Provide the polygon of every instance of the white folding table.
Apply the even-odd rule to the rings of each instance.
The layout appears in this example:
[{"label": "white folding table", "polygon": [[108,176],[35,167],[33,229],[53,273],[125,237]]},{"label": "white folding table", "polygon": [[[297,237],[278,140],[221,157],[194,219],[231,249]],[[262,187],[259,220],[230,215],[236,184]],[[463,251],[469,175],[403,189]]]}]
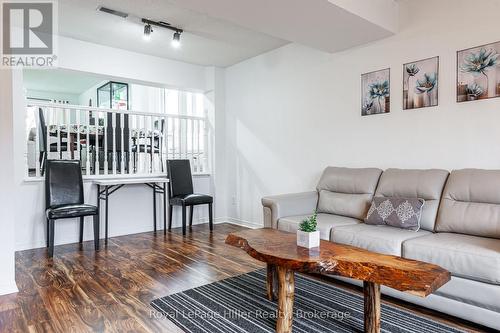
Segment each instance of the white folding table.
[{"label": "white folding table", "polygon": [[[100,204],[103,199],[105,203],[105,244],[107,244],[108,236],[109,196],[121,188],[126,185],[133,185],[142,184],[151,187],[153,190],[153,215],[154,231],[157,232],[157,221],[156,214],[157,210],[156,203],[156,194],[163,194],[164,212],[164,233],[166,233],[167,217],[166,218],[168,192],[167,187],[169,181],[167,177],[150,177],[142,178],[136,177],[138,178],[125,178],[97,179],[92,182],[97,185],[97,205],[100,212]],[[163,183],[163,186],[158,185]]]}]

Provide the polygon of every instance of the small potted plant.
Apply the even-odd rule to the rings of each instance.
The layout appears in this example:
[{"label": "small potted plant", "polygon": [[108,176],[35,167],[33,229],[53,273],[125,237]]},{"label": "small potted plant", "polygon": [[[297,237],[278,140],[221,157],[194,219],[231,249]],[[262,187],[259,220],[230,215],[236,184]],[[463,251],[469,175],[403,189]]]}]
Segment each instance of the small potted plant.
[{"label": "small potted plant", "polygon": [[317,214],[315,211],[313,215],[305,219],[300,223],[299,228],[297,232],[297,245],[301,247],[309,248],[309,249],[321,246],[320,245],[320,233],[317,229]]}]

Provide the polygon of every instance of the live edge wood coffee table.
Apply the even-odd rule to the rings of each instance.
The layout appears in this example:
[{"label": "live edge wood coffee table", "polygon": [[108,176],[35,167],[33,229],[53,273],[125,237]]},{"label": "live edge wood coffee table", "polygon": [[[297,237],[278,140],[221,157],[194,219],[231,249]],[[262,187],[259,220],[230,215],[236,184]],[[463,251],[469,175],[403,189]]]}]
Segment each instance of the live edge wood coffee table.
[{"label": "live edge wood coffee table", "polygon": [[274,296],[273,282],[276,271],[278,278],[278,317],[276,329],[277,333],[291,332],[293,317],[294,287],[294,272],[317,273],[343,276],[364,281],[364,332],[380,332],[380,284],[421,297],[425,297],[432,293],[450,280],[450,272],[436,265],[402,258],[390,255],[379,254],[351,246],[338,244],[322,240],[319,249],[308,249],[296,246],[296,234],[272,229],[265,228],[232,233],[226,237],[226,243],[241,248],[254,258],[267,263],[267,296],[272,301]]}]

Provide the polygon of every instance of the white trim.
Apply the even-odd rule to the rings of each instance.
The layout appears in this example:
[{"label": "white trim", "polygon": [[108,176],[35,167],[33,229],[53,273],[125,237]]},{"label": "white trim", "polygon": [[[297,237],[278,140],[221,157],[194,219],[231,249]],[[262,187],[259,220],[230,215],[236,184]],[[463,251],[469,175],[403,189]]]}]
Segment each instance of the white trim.
[{"label": "white trim", "polygon": [[[214,224],[221,224],[226,223],[245,227],[253,229],[259,229],[265,227],[261,224],[259,224],[234,218],[228,217],[219,217],[214,219]],[[209,222],[208,218],[201,218],[201,219],[194,220],[193,225],[198,224],[206,224]],[[179,226],[181,225],[177,226],[175,227],[181,227]]]},{"label": "white trim", "polygon": [[18,291],[17,284],[16,286],[15,282],[8,285],[0,285],[0,295],[5,295],[15,293],[19,292]]},{"label": "white trim", "polygon": [[[149,232],[152,232],[152,226],[139,226],[123,227],[118,226],[113,227],[113,231],[109,236],[110,238]],[[229,217],[219,217],[214,219],[214,224],[228,223],[254,229],[263,228],[263,225],[253,223]],[[45,239],[37,239],[36,240],[15,245],[15,252],[39,248],[45,248]],[[55,246],[69,244],[73,244],[78,242],[78,236],[76,232],[75,234],[63,241],[56,241]],[[208,218],[193,219],[193,225],[204,224],[208,224]],[[174,220],[171,228],[180,228],[181,224],[179,220]],[[84,234],[84,241],[93,241],[93,235]],[[159,223],[157,231],[163,233],[163,220]],[[12,290],[12,288],[3,288],[0,285],[0,294],[4,289],[7,291]],[[101,234],[101,239],[103,239],[103,234]],[[11,292],[16,292],[17,291],[9,291]],[[76,223],[75,225],[75,231],[76,229]]]},{"label": "white trim", "polygon": [[243,220],[235,218],[227,217],[221,217],[215,219],[215,224],[227,223],[231,224],[245,227],[253,229],[257,229],[264,228],[264,225],[253,222]]}]

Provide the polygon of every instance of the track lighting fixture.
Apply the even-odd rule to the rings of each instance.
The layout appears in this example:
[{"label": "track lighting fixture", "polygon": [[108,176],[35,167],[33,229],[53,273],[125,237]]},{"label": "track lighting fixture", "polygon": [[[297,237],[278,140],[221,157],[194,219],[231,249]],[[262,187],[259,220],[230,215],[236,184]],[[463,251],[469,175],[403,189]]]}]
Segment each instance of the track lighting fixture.
[{"label": "track lighting fixture", "polygon": [[[152,26],[165,28],[174,31],[173,37],[171,43],[172,47],[178,48],[182,45],[180,41],[183,30],[174,26],[169,23],[162,21],[154,21],[144,18],[140,19],[144,25],[144,30],[143,39],[148,41],[151,39],[151,35],[153,31]],[[98,11],[117,16],[126,19],[129,17],[129,14],[124,12],[118,11],[110,8],[99,6],[95,9]]]},{"label": "track lighting fixture", "polygon": [[142,21],[145,24],[144,29],[144,38],[149,40],[151,35],[152,30],[152,26],[159,27],[167,29],[174,31],[173,38],[171,43],[173,48],[179,48],[180,46],[180,40],[183,30],[174,26],[173,26],[169,23],[161,21],[154,21],[147,19],[143,18]]},{"label": "track lighting fixture", "polygon": [[173,34],[173,38],[171,43],[174,48],[179,48],[181,45],[180,38],[181,34],[177,31]]},{"label": "track lighting fixture", "polygon": [[150,24],[145,24],[144,27],[144,34],[143,36],[144,40],[148,40],[148,42],[151,38],[151,34],[153,31],[153,30]]}]

